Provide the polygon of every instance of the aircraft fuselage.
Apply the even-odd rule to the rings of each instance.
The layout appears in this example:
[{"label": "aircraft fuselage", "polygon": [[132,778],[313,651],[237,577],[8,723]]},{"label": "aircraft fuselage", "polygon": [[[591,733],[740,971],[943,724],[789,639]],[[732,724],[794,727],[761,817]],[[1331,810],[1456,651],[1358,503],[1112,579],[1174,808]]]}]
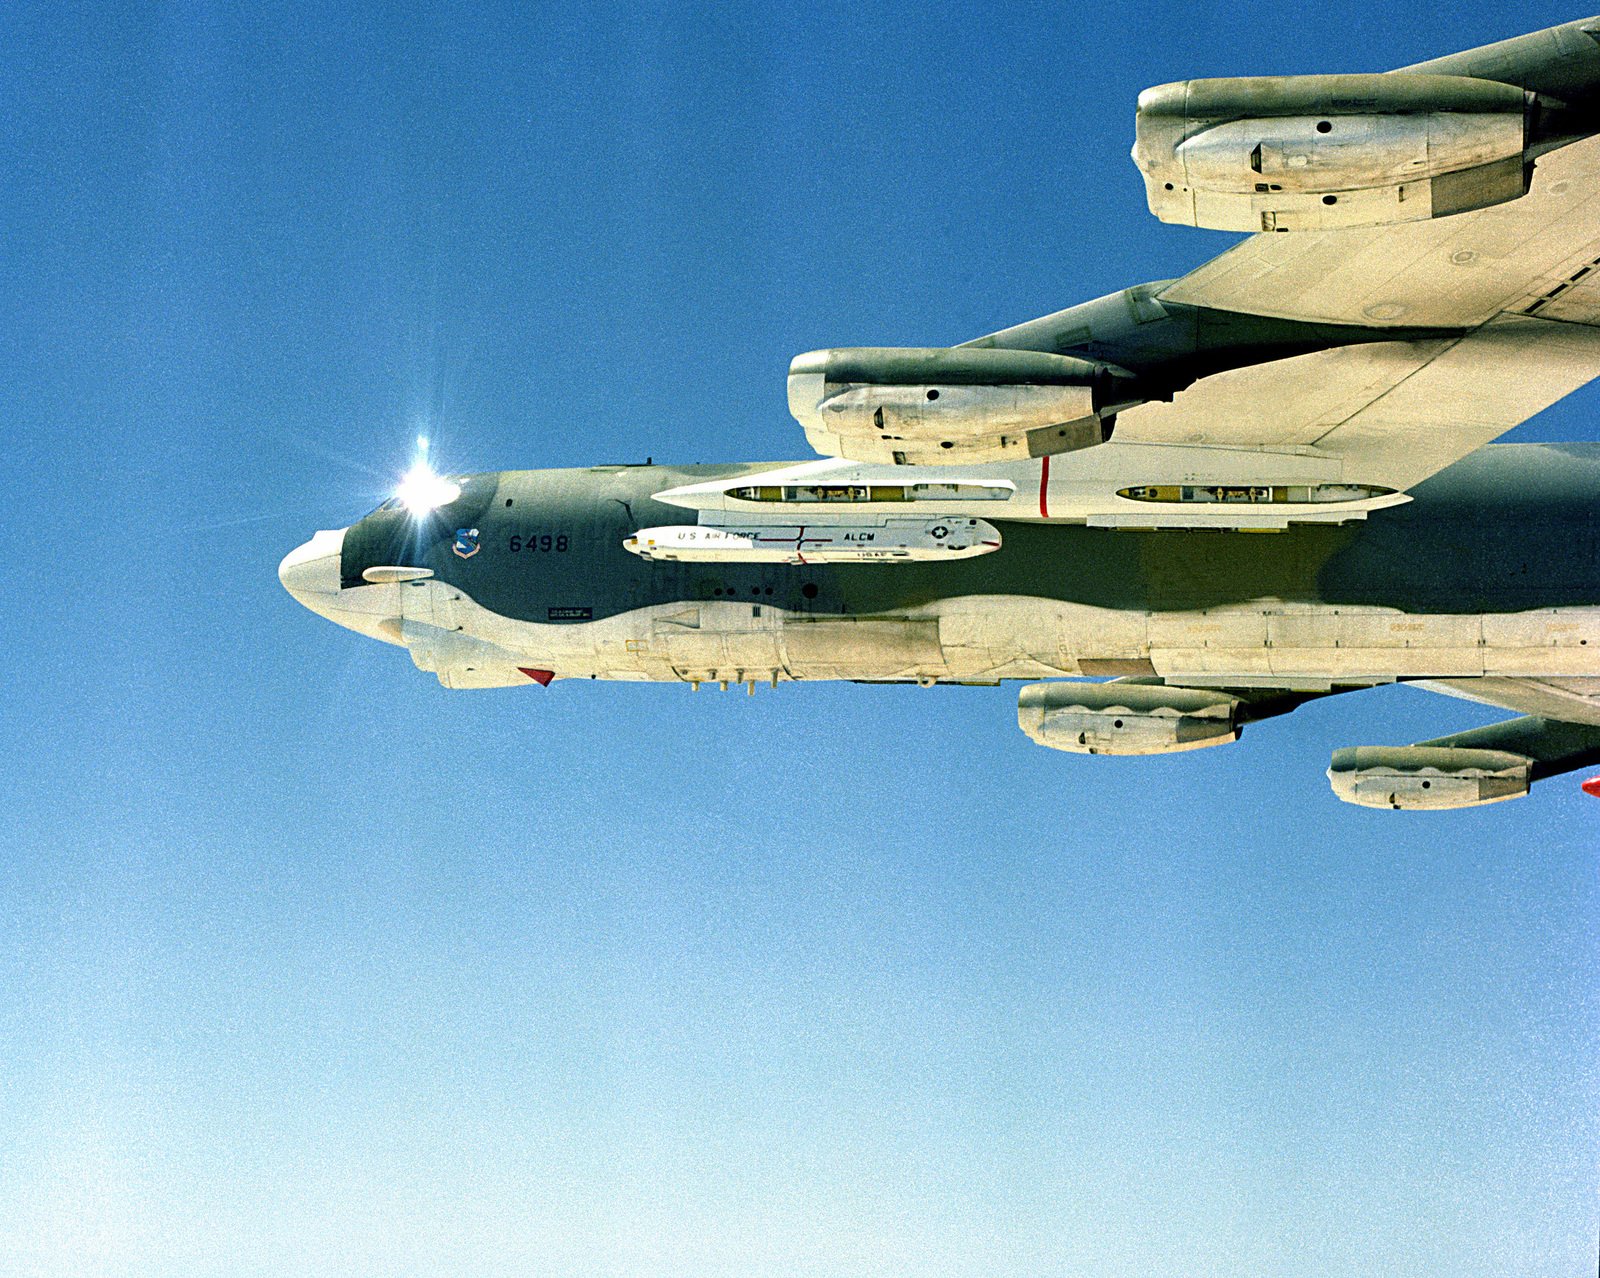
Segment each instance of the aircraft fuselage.
[{"label": "aircraft fuselage", "polygon": [[1402,678],[1600,674],[1600,445],[1512,445],[1487,447],[1414,488],[1411,502],[1344,525],[1298,525],[1272,534],[1190,530],[1141,531],[983,514],[1003,530],[1003,547],[978,559],[858,564],[683,562],[643,559],[622,544],[641,529],[693,521],[653,495],[677,486],[773,469],[768,465],[686,467],[630,466],[490,473],[460,478],[460,497],[426,516],[385,508],[290,555],[283,581],[309,607],[353,629],[409,648],[417,664],[453,687],[508,686],[544,676],[730,683],[803,679],[966,681],[1151,673],[1182,682],[1344,683]]}]

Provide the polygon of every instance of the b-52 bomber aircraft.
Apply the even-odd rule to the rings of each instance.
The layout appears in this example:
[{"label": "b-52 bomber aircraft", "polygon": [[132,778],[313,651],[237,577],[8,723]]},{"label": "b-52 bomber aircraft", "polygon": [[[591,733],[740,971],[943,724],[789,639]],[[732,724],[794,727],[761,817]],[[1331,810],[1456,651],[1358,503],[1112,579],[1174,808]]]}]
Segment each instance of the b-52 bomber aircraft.
[{"label": "b-52 bomber aircraft", "polygon": [[652,465],[441,476],[419,467],[382,507],[343,530],[320,532],[282,560],[280,580],[300,603],[352,630],[400,646],[448,688],[481,688],[578,678],[748,685],[819,679],[983,684],[1021,678],[1019,724],[1036,743],[1076,753],[1147,754],[1226,744],[1247,724],[1332,694],[1401,680],[1517,713],[1509,721],[1420,743],[1338,749],[1328,775],[1339,798],[1375,808],[1455,808],[1523,796],[1534,781],[1600,761],[1600,445],[1489,443],[1600,374],[1600,17],[1385,73],[1189,80],[1139,95],[1133,156],[1159,220],[1251,234],[1184,278],[1145,284],[950,348],[829,348],[798,356],[788,372],[788,404],[822,459],[792,464]]}]

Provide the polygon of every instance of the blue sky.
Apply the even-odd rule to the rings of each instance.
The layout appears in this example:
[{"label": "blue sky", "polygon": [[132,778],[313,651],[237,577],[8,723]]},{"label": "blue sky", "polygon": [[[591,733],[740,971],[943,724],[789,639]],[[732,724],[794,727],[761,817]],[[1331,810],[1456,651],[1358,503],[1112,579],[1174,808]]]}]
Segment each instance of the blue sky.
[{"label": "blue sky", "polygon": [[[3,419],[8,462],[4,827],[0,834],[0,1274],[1096,1275],[1575,1274],[1593,1264],[1600,1103],[1595,802],[1561,779],[1512,805],[1425,818],[1364,812],[1334,801],[1322,773],[1335,746],[1420,740],[1494,715],[1404,688],[1317,703],[1222,750],[1154,760],[1083,760],[1038,749],[1017,732],[1013,690],[789,686],[753,697],[605,685],[448,694],[398,653],[313,618],[278,587],[276,561],[315,528],[343,526],[386,495],[421,430],[450,469],[805,457],[782,387],[791,354],[829,344],[946,344],[1199,263],[1229,238],[1155,223],[1127,154],[1138,90],[1188,76],[1383,69],[1579,16],[1545,3],[1413,12],[1336,0],[1246,15],[1230,4],[1122,2],[1087,10],[1035,5],[507,9],[11,5],[0,20]],[[1521,438],[1599,439],[1593,387],[1523,429]]]}]

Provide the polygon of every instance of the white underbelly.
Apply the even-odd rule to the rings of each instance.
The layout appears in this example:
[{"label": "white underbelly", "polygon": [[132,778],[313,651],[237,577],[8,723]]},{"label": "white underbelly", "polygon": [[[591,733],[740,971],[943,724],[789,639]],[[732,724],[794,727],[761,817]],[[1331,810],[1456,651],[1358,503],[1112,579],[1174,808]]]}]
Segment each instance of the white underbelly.
[{"label": "white underbelly", "polygon": [[1277,677],[1390,677],[1579,674],[1600,670],[1600,609],[1554,609],[1511,614],[1407,614],[1392,610],[1260,606],[1255,608],[1197,613],[1152,615],[1148,622],[1150,661],[1158,674],[1180,678],[1187,674],[1233,673]]},{"label": "white underbelly", "polygon": [[526,667],[553,671],[557,677],[740,683],[803,679],[978,680],[1148,673],[1180,681],[1233,675],[1253,681],[1600,674],[1600,608],[1552,609],[1511,614],[1425,615],[1392,610],[1300,605],[1268,600],[1216,610],[1158,613],[1100,608],[1021,596],[973,596],[939,601],[893,616],[850,617],[792,613],[765,604],[707,601],[653,606],[594,621],[546,624],[506,619],[458,595],[451,615],[461,632],[504,655],[485,668],[480,646],[472,673],[437,671],[450,686],[494,686],[527,681]]}]

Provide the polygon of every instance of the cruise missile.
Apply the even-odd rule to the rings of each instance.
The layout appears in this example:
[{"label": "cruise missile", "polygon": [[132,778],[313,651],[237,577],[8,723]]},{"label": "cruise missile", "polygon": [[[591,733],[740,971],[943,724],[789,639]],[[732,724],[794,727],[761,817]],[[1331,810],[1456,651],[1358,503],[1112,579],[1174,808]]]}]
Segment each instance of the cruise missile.
[{"label": "cruise missile", "polygon": [[876,523],[783,525],[754,524],[741,526],[690,525],[644,528],[624,540],[623,548],[646,559],[710,562],[748,562],[800,564],[954,560],[987,554],[1001,547],[1000,533],[992,524],[980,519],[950,517],[919,520],[891,519]]}]

